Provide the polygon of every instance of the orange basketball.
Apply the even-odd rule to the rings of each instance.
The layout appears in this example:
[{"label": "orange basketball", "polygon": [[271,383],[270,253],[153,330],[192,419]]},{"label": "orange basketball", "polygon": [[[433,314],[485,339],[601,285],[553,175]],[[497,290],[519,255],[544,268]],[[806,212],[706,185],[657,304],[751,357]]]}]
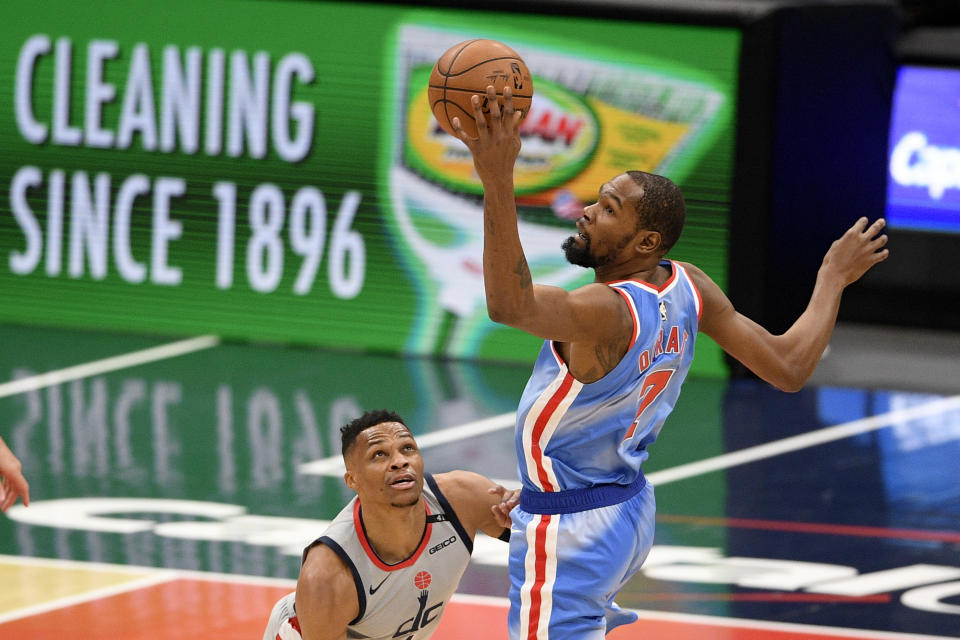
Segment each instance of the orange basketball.
[{"label": "orange basketball", "polygon": [[503,91],[506,86],[511,86],[514,108],[526,116],[529,110],[533,94],[533,82],[527,66],[515,51],[503,43],[487,39],[475,39],[462,42],[448,49],[435,64],[429,82],[428,95],[432,111],[442,129],[453,135],[452,119],[458,117],[464,132],[473,137],[477,137],[477,128],[470,97],[476,94],[481,96],[483,113],[488,116],[491,110],[486,95],[486,86],[494,85],[501,109],[503,105]]}]

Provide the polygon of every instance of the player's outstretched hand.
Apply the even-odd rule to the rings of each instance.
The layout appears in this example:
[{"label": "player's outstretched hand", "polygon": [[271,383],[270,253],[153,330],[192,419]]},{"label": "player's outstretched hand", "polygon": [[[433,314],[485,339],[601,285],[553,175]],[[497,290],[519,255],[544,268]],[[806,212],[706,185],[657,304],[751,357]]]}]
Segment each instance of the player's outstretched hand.
[{"label": "player's outstretched hand", "polygon": [[500,502],[491,506],[491,510],[496,520],[497,524],[505,528],[511,528],[510,511],[519,503],[520,489],[509,490],[502,486],[498,485],[487,490],[492,495],[498,495],[500,498]]},{"label": "player's outstretched hand", "polygon": [[885,226],[885,220],[881,217],[869,225],[867,217],[862,217],[838,239],[834,241],[823,260],[821,271],[839,278],[842,288],[856,281],[874,265],[886,259],[890,251],[884,248],[888,240],[887,235],[881,233]]},{"label": "player's outstretched hand", "polygon": [[[519,128],[522,113],[514,108],[511,87],[505,87],[503,93],[504,105],[501,111],[494,88],[491,84],[486,90],[485,99],[478,95],[472,97],[473,114],[477,124],[478,137],[472,138],[462,128],[459,117],[453,117],[452,124],[455,134],[464,142],[472,154],[476,171],[482,182],[486,184],[492,180],[505,179],[512,180],[514,166],[521,147]],[[487,105],[489,109],[489,116],[484,115],[484,109]]]},{"label": "player's outstretched hand", "polygon": [[21,497],[25,506],[29,506],[29,486],[21,471],[21,463],[0,438],[0,511],[5,513],[16,501],[18,497]]}]

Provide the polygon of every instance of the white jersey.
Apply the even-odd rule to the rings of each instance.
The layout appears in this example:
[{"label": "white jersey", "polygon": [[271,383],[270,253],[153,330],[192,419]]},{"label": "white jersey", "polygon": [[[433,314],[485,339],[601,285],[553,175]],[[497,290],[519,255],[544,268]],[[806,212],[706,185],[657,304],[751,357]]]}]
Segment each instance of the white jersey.
[{"label": "white jersey", "polygon": [[[410,557],[396,564],[387,564],[378,557],[367,539],[362,519],[362,511],[358,499],[354,498],[338,515],[323,534],[305,549],[304,555],[316,544],[324,544],[336,553],[351,571],[357,591],[359,614],[347,627],[347,638],[379,640],[425,640],[434,634],[445,606],[455,591],[472,554],[472,542],[446,499],[439,490],[431,474],[425,474],[423,500],[427,514],[426,527],[421,543]],[[276,604],[263,640],[299,640],[299,627],[294,606],[295,594],[290,594]]]}]

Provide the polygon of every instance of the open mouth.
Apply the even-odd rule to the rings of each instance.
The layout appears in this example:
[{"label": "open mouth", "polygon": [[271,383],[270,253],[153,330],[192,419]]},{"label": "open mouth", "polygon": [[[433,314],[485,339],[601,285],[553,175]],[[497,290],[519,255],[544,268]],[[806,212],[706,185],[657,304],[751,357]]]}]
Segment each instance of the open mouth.
[{"label": "open mouth", "polygon": [[393,479],[388,483],[393,489],[404,490],[412,488],[416,485],[415,477],[409,474],[404,474]]}]

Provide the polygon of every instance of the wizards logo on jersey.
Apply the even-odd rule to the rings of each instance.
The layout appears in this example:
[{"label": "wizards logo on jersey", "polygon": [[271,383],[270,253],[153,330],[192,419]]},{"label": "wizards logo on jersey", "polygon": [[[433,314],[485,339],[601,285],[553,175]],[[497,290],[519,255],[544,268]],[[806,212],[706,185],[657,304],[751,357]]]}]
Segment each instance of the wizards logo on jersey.
[{"label": "wizards logo on jersey", "polygon": [[429,595],[428,589],[432,581],[432,575],[426,571],[420,571],[414,577],[414,586],[421,591],[417,599],[419,607],[416,615],[402,622],[392,638],[400,638],[406,636],[406,640],[411,640],[416,632],[437,620],[442,612],[443,602],[427,606]]}]

